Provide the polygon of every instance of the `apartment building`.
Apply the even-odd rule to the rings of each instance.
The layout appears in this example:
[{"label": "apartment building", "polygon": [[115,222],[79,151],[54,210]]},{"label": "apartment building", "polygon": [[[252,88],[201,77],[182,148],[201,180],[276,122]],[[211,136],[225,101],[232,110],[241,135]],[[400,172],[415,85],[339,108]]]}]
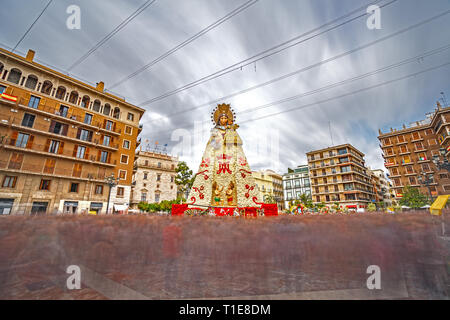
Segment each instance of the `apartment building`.
[{"label": "apartment building", "polygon": [[259,200],[264,201],[268,196],[274,199],[278,206],[279,211],[283,209],[283,201],[282,180],[282,176],[272,170],[268,169],[267,170],[253,171],[252,174],[259,192]]},{"label": "apartment building", "polygon": [[285,208],[289,208],[289,202],[295,200],[300,200],[300,195],[305,194],[311,197],[311,186],[309,174],[309,170],[308,165],[300,165],[293,169],[289,168],[287,173],[283,174],[283,182],[284,202]]},{"label": "apartment building", "polygon": [[438,195],[450,193],[450,181],[448,172],[445,170],[438,170],[432,161],[433,156],[440,157],[439,148],[445,148],[447,159],[450,153],[450,107],[443,108],[437,102],[437,109],[433,112],[426,115],[426,119],[413,123],[407,126],[405,125],[400,129],[392,129],[388,132],[379,131],[380,148],[382,149],[382,155],[385,160],[385,166],[389,171],[389,176],[393,183],[393,188],[396,200],[400,200],[403,195],[403,188],[408,185],[419,188],[421,192],[427,195],[429,194],[428,188],[424,185],[420,184],[418,177],[424,173],[433,177],[433,181],[429,187],[433,197]]},{"label": "apartment building", "polygon": [[385,172],[381,169],[368,169],[369,173],[373,185],[373,189],[375,196],[374,200],[377,202],[382,202],[388,207],[393,205],[393,201],[394,195],[392,191],[392,183],[386,176]]},{"label": "apartment building", "polygon": [[123,99],[104,91],[104,82],[99,82],[95,87],[53,70],[34,61],[34,51],[29,50],[25,58],[0,48],[0,147],[2,155],[0,159],[0,214],[12,214],[79,213],[94,211],[100,214],[106,212],[109,188],[105,181],[105,177],[112,175],[119,178],[118,184],[111,191],[110,210],[117,206],[129,206],[135,149],[141,142],[136,139],[143,127],[138,124],[145,110],[127,102]]},{"label": "apartment building", "polygon": [[352,209],[361,209],[366,208],[368,203],[374,198],[373,185],[370,177],[365,166],[364,154],[350,144],[345,144],[312,151],[307,153],[308,163],[310,173],[312,197],[314,203],[318,203],[322,202],[328,205],[331,205],[337,202],[342,206]]},{"label": "apartment building", "polygon": [[177,197],[177,186],[175,183],[175,178],[176,174],[175,170],[178,164],[178,158],[165,154],[139,150],[136,154],[136,158],[134,164],[134,172],[132,186],[131,208],[136,209],[139,202],[156,203],[165,200],[175,200]]}]

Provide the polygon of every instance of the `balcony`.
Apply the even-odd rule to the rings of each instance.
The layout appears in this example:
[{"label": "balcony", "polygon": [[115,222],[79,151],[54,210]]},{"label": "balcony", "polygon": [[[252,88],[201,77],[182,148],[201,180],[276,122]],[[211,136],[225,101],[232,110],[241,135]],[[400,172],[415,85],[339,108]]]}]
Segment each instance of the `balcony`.
[{"label": "balcony", "polygon": [[32,127],[24,126],[22,124],[22,120],[18,118],[12,117],[8,117],[7,119],[3,119],[0,121],[0,125],[7,126],[21,131],[25,131],[35,135],[45,135],[51,137],[55,139],[61,139],[70,141],[75,143],[80,144],[102,148],[113,151],[117,151],[119,146],[117,143],[106,145],[100,143],[99,139],[84,140],[78,138],[76,133],[72,130],[67,130],[67,135],[55,133],[49,131],[50,127],[50,123],[45,125],[41,123],[34,122]]},{"label": "balcony", "polygon": [[75,161],[87,163],[94,163],[97,165],[112,167],[116,166],[116,160],[105,162],[101,162],[93,155],[88,156],[87,152],[83,158],[79,158],[74,156],[73,150],[65,150],[59,145],[55,153],[48,151],[49,146],[28,142],[26,147],[16,146],[16,140],[8,138],[5,141],[3,145],[7,149],[18,151],[33,153],[41,155],[48,157],[53,157],[65,159],[72,161]]},{"label": "balcony", "polygon": [[[114,135],[120,135],[122,130],[107,129],[104,124],[102,124],[98,121],[94,123],[84,123],[84,117],[76,113],[78,106],[74,107],[69,107],[69,112],[60,112],[60,105],[68,104],[67,102],[61,103],[52,102],[52,104],[44,103],[47,99],[41,99],[39,104],[37,108],[33,108],[28,106],[28,102],[29,100],[22,97],[17,100],[16,106],[23,109],[27,112],[30,112],[42,115],[53,119],[57,119],[66,122],[79,126],[85,127],[94,130],[99,130],[104,131],[110,133]],[[77,110],[81,112],[81,110]]]}]

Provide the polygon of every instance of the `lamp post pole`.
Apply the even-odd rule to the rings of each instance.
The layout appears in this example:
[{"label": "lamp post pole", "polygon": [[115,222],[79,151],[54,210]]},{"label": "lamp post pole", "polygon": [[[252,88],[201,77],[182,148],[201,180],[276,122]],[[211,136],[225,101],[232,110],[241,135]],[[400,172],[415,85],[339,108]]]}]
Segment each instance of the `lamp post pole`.
[{"label": "lamp post pole", "polygon": [[105,178],[105,180],[109,187],[108,201],[107,204],[106,214],[108,214],[110,202],[111,191],[112,187],[116,186],[118,184],[119,178],[115,178],[113,172],[111,175]]},{"label": "lamp post pole", "polygon": [[419,175],[418,179],[419,183],[427,187],[429,193],[430,199],[430,201],[433,202],[433,199],[430,187],[431,184],[434,183],[433,174],[427,174],[424,172],[423,172]]},{"label": "lamp post pole", "polygon": [[438,155],[433,155],[432,160],[436,167],[440,170],[448,170],[446,171],[450,172],[450,163],[445,155],[446,153],[446,149],[442,147],[439,150],[439,152],[443,159],[443,161],[440,160],[440,156]]}]

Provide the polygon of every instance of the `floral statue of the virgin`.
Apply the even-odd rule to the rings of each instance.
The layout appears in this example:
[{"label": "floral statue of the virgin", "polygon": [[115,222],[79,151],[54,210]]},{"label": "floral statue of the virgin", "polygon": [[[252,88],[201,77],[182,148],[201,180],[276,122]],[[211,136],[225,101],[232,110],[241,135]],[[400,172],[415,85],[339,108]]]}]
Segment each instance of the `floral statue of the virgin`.
[{"label": "floral statue of the virgin", "polygon": [[213,110],[211,118],[215,125],[211,132],[211,136],[206,146],[201,162],[187,201],[194,205],[209,207],[237,207],[241,208],[250,207],[259,207],[258,198],[258,191],[242,147],[242,141],[236,130],[239,126],[235,122],[235,113],[231,109],[229,104],[220,104]]}]

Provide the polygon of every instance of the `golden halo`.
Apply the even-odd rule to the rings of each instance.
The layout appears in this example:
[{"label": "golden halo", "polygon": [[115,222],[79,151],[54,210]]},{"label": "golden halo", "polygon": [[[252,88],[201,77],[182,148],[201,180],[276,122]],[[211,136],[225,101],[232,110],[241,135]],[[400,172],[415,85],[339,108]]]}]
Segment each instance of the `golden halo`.
[{"label": "golden halo", "polygon": [[218,124],[219,119],[221,115],[226,115],[228,118],[228,125],[229,125],[233,124],[235,120],[235,116],[234,111],[230,108],[230,104],[218,104],[216,108],[214,109],[212,113],[212,117],[211,117],[214,124]]}]

